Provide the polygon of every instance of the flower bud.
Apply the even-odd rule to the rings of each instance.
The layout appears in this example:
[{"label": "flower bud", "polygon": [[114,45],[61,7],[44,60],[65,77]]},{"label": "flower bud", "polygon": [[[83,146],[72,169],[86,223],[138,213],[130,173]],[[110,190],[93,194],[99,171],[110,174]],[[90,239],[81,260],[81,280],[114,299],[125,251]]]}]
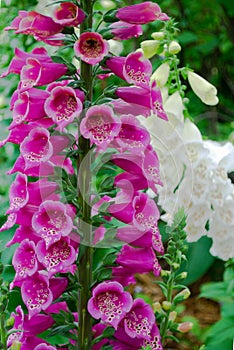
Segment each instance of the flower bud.
[{"label": "flower bud", "polygon": [[206,80],[197,74],[193,72],[189,71],[188,74],[188,80],[191,87],[195,94],[200,98],[202,102],[208,105],[214,106],[215,105],[219,102],[219,100],[217,96],[217,91],[216,87],[211,84]]},{"label": "flower bud", "polygon": [[170,310],[172,305],[172,303],[168,301],[163,301],[162,304],[163,309],[166,311]]},{"label": "flower bud", "polygon": [[141,42],[141,47],[145,58],[149,58],[148,59],[154,56],[157,52],[159,47],[160,47],[160,43],[156,40],[148,40]]},{"label": "flower bud", "polygon": [[173,41],[171,42],[170,43],[168,48],[168,52],[171,54],[176,54],[180,52],[181,51],[181,47],[179,43],[177,41]]},{"label": "flower bud", "polygon": [[162,277],[166,277],[170,276],[171,272],[172,271],[167,270],[163,270],[163,268],[160,273],[160,274]]},{"label": "flower bud", "polygon": [[6,327],[10,328],[14,326],[15,319],[13,318],[15,317],[10,316],[12,317],[9,317],[6,321]]},{"label": "flower bud", "polygon": [[153,311],[159,313],[163,313],[163,312],[160,302],[155,302],[154,304],[153,302],[152,308],[153,306]]},{"label": "flower bud", "polygon": [[169,320],[173,322],[174,322],[177,316],[177,312],[175,311],[171,311],[173,312],[170,312],[169,316]]},{"label": "flower bud", "polygon": [[177,263],[173,263],[172,266],[175,270],[179,268],[180,266],[181,265]]},{"label": "flower bud", "polygon": [[186,288],[183,290],[175,296],[174,301],[175,302],[177,303],[178,302],[188,299],[188,297],[189,297],[191,293],[189,289],[187,288]]},{"label": "flower bud", "polygon": [[155,70],[155,71],[151,77],[151,81],[155,80],[159,88],[163,87],[166,83],[168,79],[170,70],[170,67],[168,63],[166,62],[162,64]]},{"label": "flower bud", "polygon": [[151,37],[155,40],[160,40],[164,38],[164,33],[162,32],[155,32],[151,34]]},{"label": "flower bud", "polygon": [[187,278],[187,274],[189,274],[185,271],[176,276],[177,281],[178,280]]},{"label": "flower bud", "polygon": [[181,332],[181,333],[185,333],[189,332],[192,328],[193,327],[193,323],[191,322],[186,322],[178,324],[177,330]]}]

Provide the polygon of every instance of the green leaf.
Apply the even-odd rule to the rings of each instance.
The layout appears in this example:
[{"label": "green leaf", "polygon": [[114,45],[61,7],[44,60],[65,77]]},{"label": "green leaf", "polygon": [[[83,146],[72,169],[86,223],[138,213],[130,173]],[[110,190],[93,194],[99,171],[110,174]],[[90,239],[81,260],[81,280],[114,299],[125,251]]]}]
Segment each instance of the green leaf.
[{"label": "green leaf", "polygon": [[201,290],[200,297],[208,298],[219,302],[219,301],[223,302],[228,301],[230,301],[231,296],[227,291],[227,286],[225,282],[212,282],[214,283],[209,283],[202,285]]},{"label": "green leaf", "polygon": [[[234,337],[234,318],[232,317],[227,317],[229,318],[222,319],[219,321],[213,326],[211,328],[208,334],[207,343],[206,341],[207,349],[205,350],[211,350],[211,346],[217,346],[219,343],[219,349],[231,350],[233,348],[229,347],[232,346]],[[212,348],[212,350],[214,350],[217,348]]]}]

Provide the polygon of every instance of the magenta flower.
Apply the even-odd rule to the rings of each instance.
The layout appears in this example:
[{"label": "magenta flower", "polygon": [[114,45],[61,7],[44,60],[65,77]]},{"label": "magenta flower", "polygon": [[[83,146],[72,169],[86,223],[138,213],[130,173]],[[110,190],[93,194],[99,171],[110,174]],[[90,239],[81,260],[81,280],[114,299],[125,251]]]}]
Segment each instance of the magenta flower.
[{"label": "magenta flower", "polygon": [[116,75],[122,79],[125,80],[125,78],[123,74],[124,65],[126,60],[126,58],[121,56],[117,56],[115,57],[111,57],[107,59],[105,63],[108,68]]},{"label": "magenta flower", "polygon": [[22,34],[33,35],[37,39],[43,39],[53,35],[59,33],[63,30],[63,26],[59,24],[54,22],[52,18],[41,14],[34,11],[26,12],[28,11],[19,11],[19,16],[15,18],[10,26],[5,29],[8,30],[12,29],[16,30],[16,34]]},{"label": "magenta flower", "polygon": [[133,204],[134,211],[133,218],[133,225],[137,227],[140,230],[145,232],[156,229],[157,231],[157,222],[160,216],[160,214],[156,204],[154,200],[150,198],[149,197],[146,193],[140,193],[139,195],[134,197]]},{"label": "magenta flower", "polygon": [[123,70],[123,74],[127,82],[135,85],[148,88],[150,80],[150,78],[152,74],[152,66],[150,61],[144,57],[142,52],[134,52],[129,54],[126,58]]},{"label": "magenta flower", "polygon": [[42,310],[44,310],[52,303],[53,299],[53,295],[49,287],[49,280],[47,276],[40,274],[42,273],[37,273],[32,276],[27,278],[22,284],[21,289],[22,298],[28,310],[29,314],[29,318],[37,314]]},{"label": "magenta flower", "polygon": [[141,338],[145,339],[150,340],[150,336],[151,330],[153,326],[155,323],[155,316],[152,309],[151,308],[143,299],[138,298],[136,299],[135,299],[131,309],[127,314],[124,319],[123,321],[124,323],[124,327],[126,334],[133,338]]},{"label": "magenta flower", "polygon": [[127,286],[131,284],[136,284],[136,280],[134,276],[134,274],[135,272],[130,269],[132,268],[129,268],[121,266],[117,266],[112,268],[112,276],[113,280],[119,283],[123,286]]},{"label": "magenta flower", "polygon": [[23,279],[29,276],[32,276],[37,271],[38,267],[38,263],[36,257],[35,248],[36,250],[35,244],[34,242],[29,240],[30,239],[26,239],[22,241],[20,245],[16,250],[13,257],[12,262],[13,265],[16,272],[15,280]]},{"label": "magenta flower", "polygon": [[77,6],[74,3],[70,2],[62,2],[55,10],[53,14],[53,20],[57,23],[63,26],[70,27],[76,27],[85,20],[85,13]]},{"label": "magenta flower", "polygon": [[152,272],[157,276],[160,274],[161,268],[158,262],[157,258],[153,249],[145,247],[141,248],[137,248],[126,245],[124,245],[121,249],[117,256],[116,263],[117,263],[121,266],[130,270],[132,275],[138,273],[145,273]]},{"label": "magenta flower", "polygon": [[111,31],[111,32],[114,36],[114,38],[112,39],[119,40],[127,40],[133,37],[135,37],[135,38],[141,35],[142,35],[143,31],[142,30],[142,26],[140,25],[131,24],[126,22],[120,21],[116,22],[115,22],[110,25]]},{"label": "magenta flower", "polygon": [[57,124],[58,124],[59,130],[63,130],[68,124],[72,123],[75,118],[79,116],[82,110],[83,106],[81,100],[77,98],[76,93],[74,89],[70,87],[61,87],[57,86],[51,90],[50,95],[45,102],[45,110],[48,116]]},{"label": "magenta flower", "polygon": [[120,130],[121,124],[118,118],[114,116],[112,108],[106,105],[95,105],[97,106],[90,107],[87,111],[85,118],[82,119],[80,126],[80,131],[82,135],[86,138],[90,138],[91,142],[103,149],[105,149],[108,145],[118,134]]},{"label": "magenta flower", "polygon": [[84,32],[86,33],[82,33],[78,41],[77,40],[74,46],[75,55],[81,58],[81,60],[85,61],[87,64],[94,65],[100,62],[108,53],[109,49],[107,41],[103,39],[103,37],[99,34],[95,32]]},{"label": "magenta flower", "polygon": [[139,153],[143,151],[150,142],[150,136],[146,128],[141,125],[140,123],[134,116],[130,115],[122,115],[120,118],[121,124],[121,128],[119,133],[116,137],[114,141],[114,142],[118,148],[120,148],[121,152],[123,152],[127,150],[133,153]]},{"label": "magenta flower", "polygon": [[40,163],[45,162],[49,160],[53,153],[53,148],[51,143],[49,139],[50,139],[50,134],[48,130],[44,128],[41,128],[37,127],[30,131],[29,135],[25,138],[20,147],[20,151],[25,161],[26,168],[31,168]]},{"label": "magenta flower", "polygon": [[67,236],[71,231],[73,227],[72,217],[68,215],[67,210],[68,212],[66,205],[60,202],[51,200],[45,200],[40,206],[37,212],[33,215],[32,220],[32,226],[36,233],[44,239],[46,244],[47,249],[54,243],[60,240],[61,236]]},{"label": "magenta flower", "polygon": [[[104,330],[105,330],[107,326],[101,323],[97,323],[99,324],[95,324],[92,328],[93,335],[93,339],[94,339],[102,335]],[[92,350],[101,350],[102,346],[109,343],[109,342],[108,338],[104,338],[97,343],[92,346]]]},{"label": "magenta flower", "polygon": [[25,121],[29,121],[38,120],[42,118],[46,115],[44,107],[45,100],[50,94],[45,91],[34,88],[32,88],[23,92],[16,90],[12,98],[11,103],[13,111],[13,121],[10,126],[9,130],[10,129]]},{"label": "magenta flower", "polygon": [[142,3],[124,7],[119,9],[117,12],[116,16],[119,20],[134,24],[144,24],[157,20],[167,20],[170,18],[164,13],[162,13],[160,8],[158,4],[148,1]]},{"label": "magenta flower", "polygon": [[76,258],[76,254],[75,250],[69,243],[69,238],[65,237],[54,243],[46,250],[46,244],[44,240],[39,241],[36,248],[36,252],[38,260],[42,263],[47,270],[49,278],[56,273],[61,272],[74,272],[75,265],[72,265]]},{"label": "magenta flower", "polygon": [[26,175],[19,173],[16,177],[10,188],[9,192],[10,206],[10,207],[7,212],[8,213],[16,212],[27,204],[29,197],[28,191],[27,188],[27,179]]},{"label": "magenta flower", "polygon": [[55,350],[57,349],[53,346],[49,345],[45,343],[40,343],[42,344],[37,345],[34,350]]},{"label": "magenta flower", "polygon": [[36,244],[40,239],[32,229],[30,226],[22,225],[21,224],[16,230],[13,237],[6,245],[8,247],[16,243],[20,243],[24,240],[27,239],[32,241]]},{"label": "magenta flower", "polygon": [[131,309],[132,305],[132,298],[129,292],[124,292],[122,285],[117,282],[111,281],[106,281],[101,283],[94,288],[92,292],[92,296],[88,303],[88,310],[92,317],[96,319],[100,319],[105,323],[112,326],[117,329],[118,325],[125,315]]}]

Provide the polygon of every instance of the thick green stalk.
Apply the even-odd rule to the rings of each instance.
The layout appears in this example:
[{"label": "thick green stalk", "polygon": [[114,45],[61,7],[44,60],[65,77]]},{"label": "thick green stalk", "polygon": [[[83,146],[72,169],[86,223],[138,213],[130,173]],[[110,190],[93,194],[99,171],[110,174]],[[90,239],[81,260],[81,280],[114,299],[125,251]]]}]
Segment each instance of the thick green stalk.
[{"label": "thick green stalk", "polygon": [[5,325],[5,316],[3,311],[2,314],[0,316],[0,324],[1,340],[2,348],[3,350],[7,350],[6,336]]},{"label": "thick green stalk", "polygon": [[[91,171],[91,155],[89,139],[86,139],[79,135],[79,149],[80,153],[78,161],[78,194],[80,198],[81,213],[80,220],[79,229],[81,236],[80,254],[78,268],[79,282],[80,286],[78,304],[79,325],[78,336],[78,350],[91,350],[92,330],[91,317],[87,310],[87,303],[90,297],[92,281],[92,268],[93,248],[91,247],[92,237],[91,212],[90,201]],[[81,78],[84,83],[84,87],[87,92],[86,96],[86,100],[92,102],[92,67],[81,60]],[[86,20],[80,25],[80,34],[92,28],[92,17],[93,11],[92,0],[82,0],[80,6],[86,12],[87,16]],[[84,111],[83,118],[85,113]]]}]

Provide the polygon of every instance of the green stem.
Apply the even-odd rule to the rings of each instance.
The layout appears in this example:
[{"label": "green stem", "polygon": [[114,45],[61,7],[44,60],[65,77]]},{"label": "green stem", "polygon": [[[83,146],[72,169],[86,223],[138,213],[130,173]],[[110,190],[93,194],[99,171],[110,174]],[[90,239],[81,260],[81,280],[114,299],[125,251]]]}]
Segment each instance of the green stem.
[{"label": "green stem", "polygon": [[6,334],[5,327],[5,317],[3,312],[0,317],[0,326],[1,338],[1,342],[3,347],[2,348],[3,350],[7,350]]},{"label": "green stem", "polygon": [[[78,302],[79,327],[78,332],[78,350],[89,350],[93,347],[91,346],[92,336],[92,320],[87,310],[87,303],[91,295],[92,273],[93,248],[91,247],[92,239],[91,210],[90,204],[91,168],[91,160],[90,141],[79,135],[78,145],[80,153],[78,161],[78,194],[80,199],[81,213],[79,227],[79,231],[81,235],[81,240],[79,257],[78,270],[79,282],[80,286]],[[87,101],[92,102],[92,67],[81,60],[81,70],[80,72],[82,81],[84,81],[84,87],[87,93],[86,98]],[[80,29],[81,34],[91,28],[92,28],[92,22],[93,8],[91,0],[83,0],[81,3],[81,7],[87,15],[86,20],[81,24]],[[84,118],[85,112],[84,110],[83,116]]]},{"label": "green stem", "polygon": [[[169,322],[169,317],[171,310],[167,310],[165,317],[161,325],[160,333],[161,335],[162,343],[164,346],[165,336],[167,335],[167,331]],[[167,302],[168,300],[171,304],[172,302],[172,294],[174,282],[174,275],[172,270],[171,272],[172,274],[168,280],[167,285]]]}]

